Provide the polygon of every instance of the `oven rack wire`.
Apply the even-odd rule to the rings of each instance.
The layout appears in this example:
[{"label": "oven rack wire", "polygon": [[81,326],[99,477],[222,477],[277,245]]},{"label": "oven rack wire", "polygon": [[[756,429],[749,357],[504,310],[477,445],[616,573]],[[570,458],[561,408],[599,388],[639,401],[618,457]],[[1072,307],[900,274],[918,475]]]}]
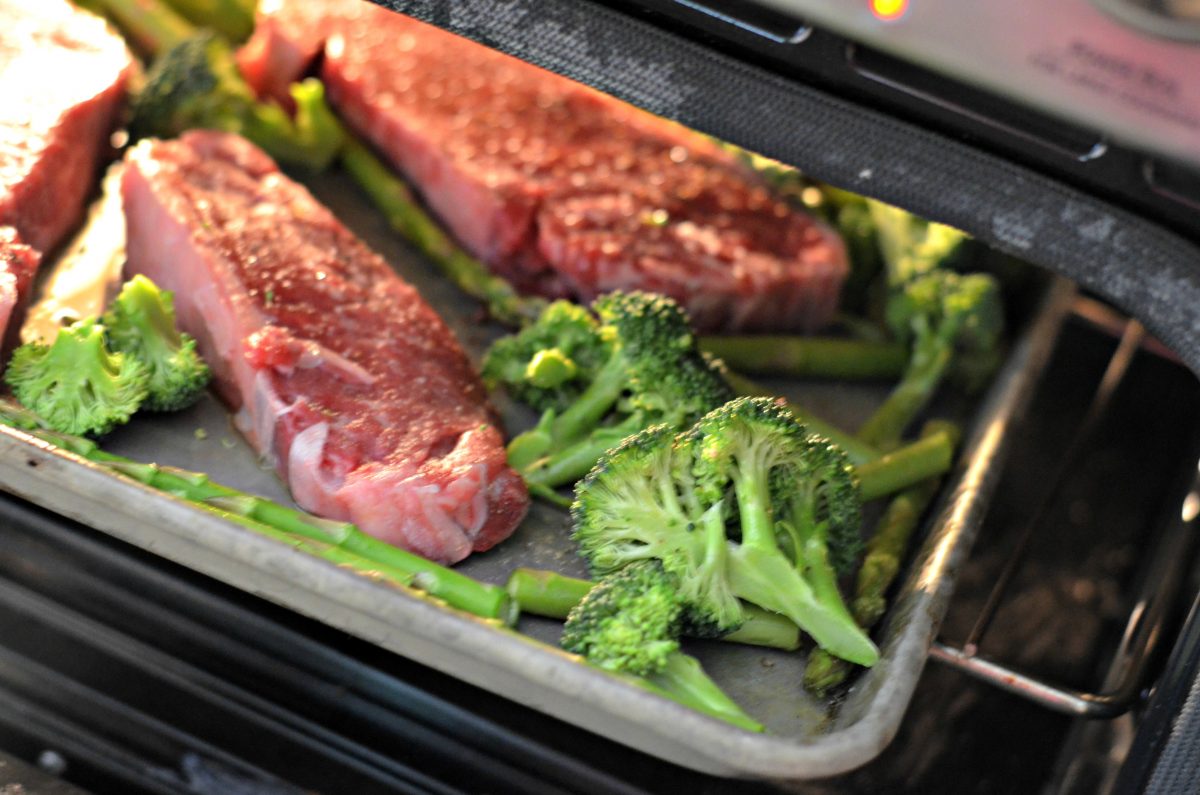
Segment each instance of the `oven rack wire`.
[{"label": "oven rack wire", "polygon": [[1089,719],[1113,719],[1137,706],[1154,656],[1166,637],[1180,587],[1188,568],[1200,510],[1200,467],[1185,494],[1180,509],[1171,511],[1148,546],[1148,557],[1103,684],[1091,690],[1083,690],[1032,675],[982,653],[986,637],[1037,531],[1041,529],[1076,464],[1088,450],[1096,428],[1126,376],[1137,352],[1142,349],[1159,356],[1171,357],[1171,353],[1149,335],[1139,321],[1122,315],[1089,297],[1079,295],[1071,309],[1075,317],[1120,337],[1085,412],[1049,479],[1041,486],[986,598],[976,614],[971,628],[962,641],[955,644],[939,637],[931,644],[930,658],[1054,712]]}]

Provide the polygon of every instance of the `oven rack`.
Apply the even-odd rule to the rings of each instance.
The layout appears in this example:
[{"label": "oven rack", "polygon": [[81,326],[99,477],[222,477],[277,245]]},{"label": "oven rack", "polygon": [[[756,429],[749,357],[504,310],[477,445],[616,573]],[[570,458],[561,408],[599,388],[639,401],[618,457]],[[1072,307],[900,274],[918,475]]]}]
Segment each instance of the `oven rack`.
[{"label": "oven rack", "polygon": [[1046,519],[1068,480],[1074,466],[1088,450],[1098,423],[1105,415],[1138,350],[1147,350],[1155,355],[1171,356],[1135,319],[1127,318],[1087,297],[1077,296],[1072,311],[1075,317],[1120,336],[1087,409],[1055,467],[1053,477],[1042,486],[1010,548],[995,581],[963,641],[956,643],[938,637],[931,646],[930,658],[988,684],[1056,712],[1086,719],[1111,719],[1126,713],[1139,703],[1152,661],[1167,635],[1180,587],[1189,566],[1200,508],[1200,467],[1194,472],[1180,503],[1168,503],[1164,516],[1157,522],[1158,532],[1147,546],[1148,554],[1128,615],[1102,685],[1087,691],[1032,675],[982,653],[983,643],[1038,530],[1043,529]]}]

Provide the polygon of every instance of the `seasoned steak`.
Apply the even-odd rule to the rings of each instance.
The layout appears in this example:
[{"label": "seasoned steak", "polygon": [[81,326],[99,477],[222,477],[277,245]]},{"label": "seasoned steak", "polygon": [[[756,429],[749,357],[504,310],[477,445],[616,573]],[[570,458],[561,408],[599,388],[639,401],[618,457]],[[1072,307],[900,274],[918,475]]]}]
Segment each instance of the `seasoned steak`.
[{"label": "seasoned steak", "polygon": [[133,63],[121,39],[107,30],[102,19],[74,8],[65,0],[0,0],[0,155],[0,225],[14,226],[26,244],[45,254],[81,218],[84,202],[97,177],[100,160],[110,149],[109,138]]},{"label": "seasoned steak", "polygon": [[107,30],[102,19],[74,8],[65,0],[0,0],[0,141],[0,335],[11,342],[17,335],[6,330],[10,322],[19,323],[30,283],[43,254],[52,249],[81,218],[85,202],[97,178],[100,164],[111,150],[109,139],[133,63],[121,39]]},{"label": "seasoned steak", "polygon": [[525,290],[586,300],[613,289],[641,288],[668,294],[684,304],[699,327],[709,329],[814,329],[832,318],[848,268],[841,240],[821,224],[785,204],[736,159],[701,136],[553,74],[412,19],[357,0],[265,4],[255,35],[239,56],[243,72],[260,91],[280,97],[324,46],[320,69],[333,103],[354,129],[369,140],[419,187],[425,199],[466,248]]},{"label": "seasoned steak", "polygon": [[0,335],[3,339],[3,349],[8,350],[18,343],[20,324],[24,315],[31,284],[41,260],[41,253],[29,246],[24,244],[16,230],[11,227],[0,226]]},{"label": "seasoned steak", "polygon": [[353,521],[366,532],[438,561],[453,562],[494,545],[514,531],[529,503],[522,479],[507,466],[503,439],[494,424],[483,387],[450,330],[416,292],[299,185],[285,177],[265,154],[240,137],[218,132],[190,132],[177,141],[145,141],[129,153],[122,188],[127,220],[128,267],[174,292],[180,326],[197,338],[223,398],[236,410],[236,423],[259,452],[272,458],[299,505],[322,516]]}]

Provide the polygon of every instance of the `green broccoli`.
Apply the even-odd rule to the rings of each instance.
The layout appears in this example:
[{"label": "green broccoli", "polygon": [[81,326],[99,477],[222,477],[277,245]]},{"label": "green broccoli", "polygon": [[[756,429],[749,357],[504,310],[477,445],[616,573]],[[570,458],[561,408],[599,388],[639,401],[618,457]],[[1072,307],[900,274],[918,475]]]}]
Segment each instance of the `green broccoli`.
[{"label": "green broccoli", "polygon": [[239,133],[260,146],[277,160],[316,170],[324,169],[337,154],[342,144],[342,128],[325,101],[323,87],[317,79],[309,79],[290,87],[296,106],[294,118],[276,104],[259,100],[241,76],[228,43],[211,31],[204,31],[186,39],[160,55],[149,70],[146,84],[134,99],[129,129],[134,138],[149,136],[170,137],[192,128],[210,128]]},{"label": "green broccoli", "polygon": [[676,588],[676,579],[656,561],[643,561],[629,566],[601,580],[570,612],[565,623],[561,643],[566,650],[582,655],[591,663],[611,672],[630,677],[638,685],[671,698],[691,708],[753,731],[763,731],[763,726],[751,718],[706,675],[697,661],[680,651],[678,642],[685,606]]},{"label": "green broccoli", "polygon": [[948,370],[958,360],[966,370],[980,370],[969,362],[993,363],[1000,344],[1004,323],[1000,286],[994,277],[984,273],[961,274],[941,268],[918,276],[894,291],[887,303],[887,320],[894,336],[910,344],[912,352],[905,373],[885,402],[858,431],[858,437],[869,444],[884,448],[896,445],[907,427],[933,396]]},{"label": "green broccoli", "polygon": [[492,389],[502,384],[513,398],[539,411],[563,411],[576,401],[595,377],[601,365],[611,357],[611,347],[599,332],[600,324],[586,308],[562,299],[547,305],[535,323],[519,333],[501,338],[494,343],[483,362],[482,375]]},{"label": "green broccoli", "polygon": [[615,292],[599,297],[592,305],[592,313],[563,301],[548,306],[537,322],[513,336],[498,341],[484,358],[483,374],[490,387],[504,386],[514,397],[544,412],[537,426],[511,440],[508,460],[540,494],[574,481],[586,474],[603,452],[619,443],[623,438],[653,424],[663,423],[676,430],[734,396],[717,365],[699,352],[685,312],[670,298],[642,292]]},{"label": "green broccoli", "polygon": [[937,270],[944,269],[963,257],[968,248],[968,238],[966,234],[952,227],[928,221],[891,205],[869,199],[865,200],[885,267],[888,287],[895,290],[922,276]]},{"label": "green broccoli", "polygon": [[978,273],[961,275],[951,268],[970,251],[969,237],[957,229],[924,220],[892,206],[869,200],[867,202],[886,269],[888,293],[884,317],[894,339],[910,346],[909,360],[901,379],[887,400],[858,431],[858,439],[886,451],[900,442],[905,429],[928,403],[946,374],[951,371],[969,386],[976,388],[989,377],[998,362],[1003,316],[999,284],[992,276]]},{"label": "green broccoli", "polygon": [[739,629],[744,620],[743,608],[730,584],[729,553],[724,502],[702,504],[687,451],[676,444],[676,430],[666,425],[655,425],[627,439],[604,455],[585,479],[576,485],[576,498],[571,507],[575,538],[594,576],[606,576],[638,561],[659,560],[666,571],[677,578],[680,597],[688,607],[690,631],[712,637]]},{"label": "green broccoli", "polygon": [[193,404],[201,396],[210,376],[209,370],[196,351],[196,340],[176,328],[172,293],[160,290],[148,277],[137,275],[125,284],[103,319],[110,347],[139,361],[146,367],[148,375],[146,406],[155,411],[175,411]]},{"label": "green broccoli", "polygon": [[212,28],[231,41],[236,42],[242,41],[249,37],[254,28],[256,0],[167,0],[169,5],[177,12],[197,26]]},{"label": "green broccoli", "polygon": [[674,580],[657,561],[643,561],[627,567],[601,580],[568,614],[561,639],[563,649],[586,656],[590,662],[608,670],[644,676],[662,669],[667,655],[678,651],[683,605]]},{"label": "green broccoli", "polygon": [[145,366],[134,358],[121,353],[112,353],[106,348],[104,327],[93,318],[80,321],[59,331],[52,345],[35,342],[23,344],[14,351],[5,376],[6,381],[22,404],[42,417],[50,428],[64,433],[101,435],[128,421],[147,396],[148,375]]},{"label": "green broccoli", "polygon": [[789,617],[831,653],[869,667],[878,659],[878,651],[851,617],[837,589],[838,566],[846,571],[860,550],[859,527],[860,500],[855,475],[843,453],[826,441],[812,436],[778,400],[742,397],[706,414],[689,430],[675,435],[669,426],[652,426],[607,453],[577,486],[572,511],[575,538],[593,573],[602,577],[640,560],[656,560],[679,581],[679,592],[693,620],[709,624],[712,635],[733,630],[742,622],[742,600]]}]

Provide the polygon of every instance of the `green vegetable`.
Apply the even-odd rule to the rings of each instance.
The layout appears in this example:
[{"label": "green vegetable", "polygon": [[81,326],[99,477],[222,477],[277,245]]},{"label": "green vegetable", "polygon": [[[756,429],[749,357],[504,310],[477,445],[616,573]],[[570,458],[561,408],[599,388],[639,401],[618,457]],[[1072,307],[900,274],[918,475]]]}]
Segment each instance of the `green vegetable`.
[{"label": "green vegetable", "polygon": [[224,37],[235,43],[247,39],[254,29],[256,0],[166,0],[172,8],[195,25],[214,29]]},{"label": "green vegetable", "polygon": [[121,353],[111,353],[106,346],[104,327],[92,319],[86,319],[60,330],[51,345],[35,342],[23,344],[14,351],[4,378],[20,402],[44,418],[49,427],[66,433],[103,435],[119,425],[126,423],[147,396],[147,370],[137,359]]},{"label": "green vegetable", "polygon": [[877,448],[888,450],[898,444],[906,428],[931,400],[947,372],[954,370],[968,386],[978,387],[998,365],[1003,316],[999,285],[992,276],[979,273],[961,275],[950,268],[968,250],[969,240],[964,233],[947,226],[926,221],[897,208],[870,200],[866,201],[886,267],[888,292],[885,308],[886,322],[895,340],[908,346],[911,352],[902,377],[887,400],[858,431],[859,439]]},{"label": "green vegetable", "polygon": [[322,519],[212,481],[203,473],[137,462],[101,450],[95,442],[78,436],[50,431],[42,418],[9,401],[0,399],[0,423],[27,431],[37,437],[152,488],[186,500],[248,528],[310,551],[326,551],[320,556],[348,565],[364,573],[380,572],[393,581],[405,583],[462,611],[512,624],[517,613],[505,589],[479,582],[458,572],[369,536],[352,524]]},{"label": "green vegetable", "polygon": [[98,4],[153,61],[144,86],[134,99],[129,127],[132,137],[171,137],[193,128],[217,129],[241,134],[267,151],[276,160],[320,171],[332,161],[342,146],[343,129],[325,102],[323,85],[313,78],[292,86],[290,91],[296,106],[294,116],[275,104],[259,100],[240,74],[229,42],[210,29],[198,31],[160,0],[96,0]]},{"label": "green vegetable", "polygon": [[87,0],[86,7],[111,19],[121,30],[126,39],[140,53],[152,57],[179,44],[195,33],[193,26],[183,17],[157,0]]},{"label": "green vegetable", "polygon": [[367,147],[347,133],[341,155],[342,164],[384,216],[392,228],[406,238],[434,262],[459,289],[484,303],[492,317],[509,326],[522,326],[535,321],[546,305],[546,300],[535,296],[522,296],[503,278],[493,275],[485,265],[460,248],[424,210],[405,182],[398,176]]},{"label": "green vegetable", "polygon": [[[855,436],[842,430],[833,424],[815,415],[802,406],[789,401],[786,407],[816,435],[826,438],[838,445],[848,456],[853,464],[859,465],[879,458],[881,453]],[[741,396],[754,397],[775,397],[775,392],[735,372],[725,370],[724,375],[737,394]]]},{"label": "green vegetable", "polygon": [[[570,577],[553,571],[518,568],[511,573],[505,588],[523,612],[553,618],[565,618],[573,607],[597,584],[593,581]],[[743,605],[745,619],[740,628],[719,638],[724,641],[789,650],[799,648],[799,632],[795,624],[781,615],[760,609],[752,605]]]},{"label": "green vegetable", "polygon": [[946,268],[963,255],[968,239],[965,233],[948,226],[928,221],[896,207],[867,199],[866,203],[873,223],[886,270],[888,287],[897,289],[929,273]]},{"label": "green vegetable", "polygon": [[736,336],[705,337],[700,340],[700,347],[739,372],[799,378],[835,378],[850,379],[895,378],[902,374],[908,359],[908,347],[898,342],[874,342],[866,340],[789,335],[750,335]]},{"label": "green vegetable", "polygon": [[878,447],[887,447],[899,441],[904,430],[932,398],[955,357],[991,357],[999,346],[1003,328],[1003,311],[998,282],[989,275],[980,273],[964,275],[938,269],[916,278],[893,292],[887,307],[888,324],[899,339],[911,341],[912,355],[906,371],[885,402],[858,431],[859,439]]},{"label": "green vegetable", "polygon": [[684,311],[669,298],[641,292],[614,292],[596,299],[591,312],[562,300],[549,305],[535,324],[494,344],[483,361],[483,377],[491,388],[502,386],[516,398],[544,412],[536,427],[514,438],[509,446],[509,463],[521,473],[535,493],[543,493],[583,477],[605,451],[646,426],[661,423],[678,430],[733,396],[718,367],[699,353]]},{"label": "green vegetable", "polygon": [[341,126],[325,102],[323,85],[316,79],[309,79],[290,87],[296,106],[294,118],[278,105],[258,100],[241,76],[228,43],[211,31],[203,31],[170,48],[157,57],[147,75],[146,84],[135,98],[129,127],[132,137],[170,137],[192,128],[210,128],[241,134],[261,147],[277,160],[316,170],[324,169],[338,153],[343,139]]},{"label": "green vegetable", "polygon": [[159,411],[175,411],[191,405],[200,397],[209,380],[210,370],[197,353],[195,339],[176,328],[172,293],[160,290],[150,279],[138,274],[125,284],[110,306],[103,319],[110,347],[142,363],[148,373],[146,407]]},{"label": "green vegetable", "polygon": [[594,574],[604,576],[640,560],[657,560],[675,577],[694,622],[715,636],[738,628],[744,620],[743,600],[788,617],[832,653],[871,666],[879,655],[873,644],[855,624],[837,590],[835,567],[850,565],[858,551],[859,500],[852,471],[843,454],[827,442],[810,437],[806,428],[774,400],[741,398],[712,411],[686,432],[674,434],[669,426],[652,426],[608,452],[577,487],[572,512],[575,539]]},{"label": "green vegetable", "polygon": [[691,708],[753,731],[762,731],[763,727],[746,714],[708,678],[699,664],[679,651],[678,637],[686,607],[680,597],[675,579],[656,561],[647,560],[631,565],[601,580],[570,612],[565,623],[561,643],[564,649],[582,655],[592,664],[614,673],[625,675]]},{"label": "green vegetable", "polygon": [[[939,489],[941,479],[932,477],[896,495],[887,508],[866,545],[866,553],[856,576],[851,612],[858,624],[865,629],[873,628],[886,611],[886,594],[899,572],[911,538],[922,516]],[[851,664],[816,648],[808,657],[804,674],[804,686],[810,691],[822,695],[843,682],[851,670]],[[931,420],[925,427],[922,437],[948,436],[956,446],[960,431],[953,423]]]}]

